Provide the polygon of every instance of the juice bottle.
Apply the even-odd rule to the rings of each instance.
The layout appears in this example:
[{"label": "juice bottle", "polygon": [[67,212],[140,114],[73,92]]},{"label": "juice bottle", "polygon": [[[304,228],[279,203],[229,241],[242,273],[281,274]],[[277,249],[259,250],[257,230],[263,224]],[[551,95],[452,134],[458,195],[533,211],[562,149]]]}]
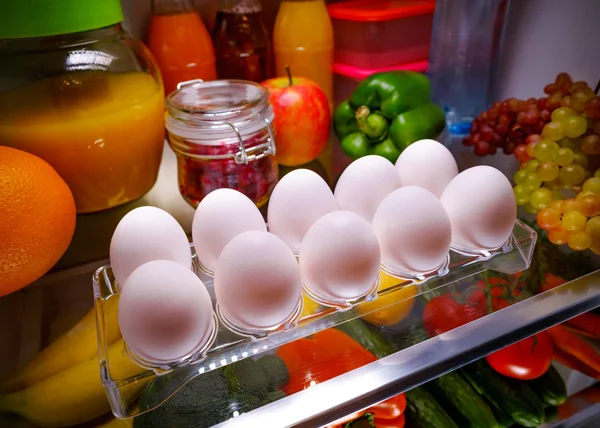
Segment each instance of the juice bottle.
[{"label": "juice bottle", "polygon": [[166,95],[175,90],[179,82],[196,79],[209,80],[216,80],[216,73],[214,49],[208,32],[199,15],[187,0],[153,0],[153,13],[151,17],[148,44],[157,61],[162,73]]},{"label": "juice bottle", "polygon": [[[332,25],[324,0],[282,0],[275,23],[273,42],[275,58],[275,76],[283,76],[287,74],[285,67],[289,66],[292,74],[298,77],[306,77],[316,82],[321,88],[329,100],[330,110],[333,111],[333,72],[334,42]],[[328,144],[317,159],[327,171],[330,181],[333,181],[333,143],[330,137]]]},{"label": "juice bottle", "polygon": [[286,66],[289,66],[293,75],[299,77],[305,77],[315,81],[325,93],[332,105],[333,99],[333,66],[334,48],[332,24],[324,0],[282,0],[275,23],[274,32],[275,72],[276,76],[286,76]]},{"label": "juice bottle", "polygon": [[220,79],[239,79],[260,82],[273,76],[272,47],[268,33],[262,21],[262,8],[259,0],[221,0],[217,12],[213,34],[213,41],[216,53],[217,73]]}]

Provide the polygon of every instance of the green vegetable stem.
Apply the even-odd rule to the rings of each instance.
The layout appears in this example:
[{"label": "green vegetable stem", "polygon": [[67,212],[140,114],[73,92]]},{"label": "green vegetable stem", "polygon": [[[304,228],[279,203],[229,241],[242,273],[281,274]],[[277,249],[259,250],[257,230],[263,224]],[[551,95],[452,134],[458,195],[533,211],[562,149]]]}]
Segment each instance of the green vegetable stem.
[{"label": "green vegetable stem", "polygon": [[359,130],[367,136],[371,141],[376,142],[383,140],[386,137],[388,129],[388,123],[385,117],[377,113],[371,113],[370,109],[366,106],[360,106],[357,110],[355,115]]}]

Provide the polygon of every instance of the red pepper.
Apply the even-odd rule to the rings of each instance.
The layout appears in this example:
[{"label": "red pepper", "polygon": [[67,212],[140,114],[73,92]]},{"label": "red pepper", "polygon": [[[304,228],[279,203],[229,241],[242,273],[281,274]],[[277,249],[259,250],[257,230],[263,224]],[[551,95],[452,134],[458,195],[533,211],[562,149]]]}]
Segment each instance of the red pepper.
[{"label": "red pepper", "polygon": [[[290,380],[283,388],[287,396],[350,371],[377,360],[375,356],[348,335],[337,329],[328,329],[314,334],[311,339],[300,339],[282,346],[278,349],[277,354],[285,363],[290,374]],[[406,400],[404,394],[400,394],[367,409],[349,416],[330,426],[338,428],[366,413],[373,413],[376,419],[382,421],[399,421],[402,417],[402,425],[388,425],[394,427],[403,428],[403,415],[406,405]],[[376,423],[377,427],[381,426]]]}]

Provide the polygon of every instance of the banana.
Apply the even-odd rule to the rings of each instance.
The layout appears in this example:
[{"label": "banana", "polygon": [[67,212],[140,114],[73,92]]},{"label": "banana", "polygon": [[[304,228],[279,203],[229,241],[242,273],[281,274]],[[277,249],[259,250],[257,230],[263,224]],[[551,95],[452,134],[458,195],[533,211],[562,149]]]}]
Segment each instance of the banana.
[{"label": "banana", "polygon": [[[68,369],[97,355],[96,313],[93,307],[76,325],[37,355],[29,364],[6,380],[0,386],[0,393],[17,391],[35,384],[63,370]],[[114,297],[106,300],[104,304],[104,326],[107,345],[114,343],[121,337],[117,316],[119,298]]]},{"label": "banana", "polygon": [[[102,415],[111,410],[100,377],[98,357],[95,357],[47,378],[21,391],[0,395],[0,411],[19,414],[34,424],[43,427],[65,427],[85,422]],[[122,380],[140,373],[146,370],[133,363],[125,353],[123,339],[108,347],[108,358],[112,378]],[[133,382],[127,386],[124,399],[129,399],[139,392],[142,387],[149,381],[151,377],[147,377],[139,381]]]}]

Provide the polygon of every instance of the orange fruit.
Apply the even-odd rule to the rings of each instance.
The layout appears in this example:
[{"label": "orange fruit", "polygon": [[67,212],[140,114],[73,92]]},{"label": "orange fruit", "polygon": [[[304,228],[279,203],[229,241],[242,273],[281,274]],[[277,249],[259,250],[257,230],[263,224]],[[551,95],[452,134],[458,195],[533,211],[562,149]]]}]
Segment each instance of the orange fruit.
[{"label": "orange fruit", "polygon": [[67,185],[55,170],[43,160],[31,154],[8,147],[0,147],[0,296],[4,296],[22,288],[39,278],[52,268],[66,250],[74,233],[75,223],[75,205],[73,197]]}]

